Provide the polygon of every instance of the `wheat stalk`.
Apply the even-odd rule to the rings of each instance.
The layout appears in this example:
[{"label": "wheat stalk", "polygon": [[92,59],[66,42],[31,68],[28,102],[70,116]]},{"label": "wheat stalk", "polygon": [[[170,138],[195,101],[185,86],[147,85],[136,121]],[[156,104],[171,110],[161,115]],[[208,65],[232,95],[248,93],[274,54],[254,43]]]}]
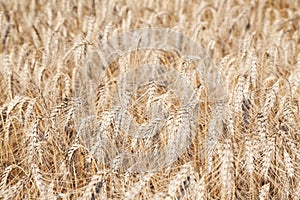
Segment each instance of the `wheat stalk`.
[{"label": "wheat stalk", "polygon": [[260,200],[269,199],[267,198],[268,196],[270,186],[269,182],[268,184],[263,185],[260,190],[259,194],[259,198]]},{"label": "wheat stalk", "polygon": [[231,199],[230,198],[232,197],[232,187],[233,177],[232,172],[233,166],[233,154],[231,148],[231,141],[227,139],[227,140],[224,141],[224,143],[219,151],[219,155],[221,162],[221,167],[220,172],[222,188],[222,197]]},{"label": "wheat stalk", "polygon": [[5,190],[0,190],[0,197],[5,200],[13,199],[18,197],[18,195],[20,192],[20,191],[25,183],[25,181],[23,177],[22,179],[20,179],[17,183]]},{"label": "wheat stalk", "polygon": [[24,0],[2,2],[0,8],[0,199],[205,199],[299,199],[299,105],[300,56],[299,51],[299,2],[294,0],[278,1],[247,1],[243,0],[189,1],[185,0],[163,1],[130,0],[122,1],[67,0],[61,1]]},{"label": "wheat stalk", "polygon": [[269,138],[271,139],[267,140],[267,145],[266,145],[262,162],[262,171],[261,173],[266,177],[268,175],[268,171],[271,165],[272,159],[273,161],[274,147],[274,138]]},{"label": "wheat stalk", "polygon": [[290,156],[286,150],[284,150],[284,160],[286,169],[288,176],[292,178],[294,175],[294,166],[292,160]]},{"label": "wheat stalk", "polygon": [[168,189],[168,194],[173,198],[179,198],[186,195],[184,194],[190,185],[190,180],[192,175],[193,176],[194,171],[193,168],[192,163],[186,163],[185,165],[181,166],[181,168],[179,172],[173,179],[173,180],[170,181]]},{"label": "wheat stalk", "polygon": [[142,177],[142,179],[133,186],[130,190],[125,193],[125,198],[123,199],[132,199],[136,198],[136,197],[141,191],[145,186],[149,181],[154,174],[155,173],[148,172],[150,173],[148,173]]}]

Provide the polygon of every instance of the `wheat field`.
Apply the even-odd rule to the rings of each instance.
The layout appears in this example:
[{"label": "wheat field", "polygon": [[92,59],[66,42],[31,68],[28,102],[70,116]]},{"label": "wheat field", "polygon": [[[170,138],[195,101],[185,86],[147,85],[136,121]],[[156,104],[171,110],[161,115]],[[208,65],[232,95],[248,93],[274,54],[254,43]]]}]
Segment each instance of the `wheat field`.
[{"label": "wheat field", "polygon": [[[164,1],[150,0],[34,0],[2,1],[0,8],[0,199],[200,199],[300,199],[300,139],[299,135],[300,77],[300,0],[168,0]],[[113,59],[105,67],[98,55],[99,45],[119,34],[142,28],[158,28],[177,31],[201,46],[219,79],[210,79],[197,71],[197,60],[187,59],[176,51],[160,49],[138,49],[129,51]],[[218,99],[212,99],[210,86],[218,81]],[[123,44],[131,45],[130,41],[123,40]]]}]

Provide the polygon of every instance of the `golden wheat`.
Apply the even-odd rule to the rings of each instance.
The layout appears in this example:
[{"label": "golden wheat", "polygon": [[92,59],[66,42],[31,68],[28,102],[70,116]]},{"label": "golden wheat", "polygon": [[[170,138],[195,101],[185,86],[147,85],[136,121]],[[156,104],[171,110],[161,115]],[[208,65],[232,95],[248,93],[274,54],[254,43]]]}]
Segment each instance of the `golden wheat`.
[{"label": "golden wheat", "polygon": [[[26,0],[22,1],[0,1],[0,199],[300,199],[299,105],[300,53],[300,2],[296,0],[238,0],[169,0],[165,1],[145,0],[67,0],[59,1]],[[152,32],[132,32],[150,27]],[[163,28],[170,33],[164,35]]]}]

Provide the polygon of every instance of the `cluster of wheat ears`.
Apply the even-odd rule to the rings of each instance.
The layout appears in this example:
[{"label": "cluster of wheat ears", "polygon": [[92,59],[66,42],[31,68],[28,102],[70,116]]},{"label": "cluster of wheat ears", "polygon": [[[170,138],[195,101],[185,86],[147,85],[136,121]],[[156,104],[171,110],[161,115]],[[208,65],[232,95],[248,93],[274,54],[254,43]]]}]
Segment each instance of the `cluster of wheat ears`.
[{"label": "cluster of wheat ears", "polygon": [[[61,0],[27,0],[23,1],[0,1],[0,186],[0,199],[300,199],[300,139],[299,135],[300,59],[300,2],[296,0],[210,0],[206,1],[172,0],[167,1],[147,0]],[[202,46],[221,79],[222,99],[217,102],[211,99],[209,87],[208,79],[197,72],[197,61],[184,59],[178,52],[158,49],[136,49],[116,58],[105,67],[97,56],[93,57],[100,43],[120,33],[146,27],[158,27],[177,31]],[[162,67],[155,70],[150,68],[154,64]],[[186,86],[180,82],[180,77],[186,81]]]}]

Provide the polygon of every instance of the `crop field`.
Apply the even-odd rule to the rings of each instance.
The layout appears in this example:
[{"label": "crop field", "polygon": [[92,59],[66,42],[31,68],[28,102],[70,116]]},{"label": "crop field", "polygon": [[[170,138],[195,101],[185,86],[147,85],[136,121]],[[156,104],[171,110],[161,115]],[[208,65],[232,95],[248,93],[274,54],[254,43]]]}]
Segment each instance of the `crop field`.
[{"label": "crop field", "polygon": [[84,200],[111,199],[166,199],[170,200],[207,199],[247,199],[256,200],[283,199],[300,200],[300,0],[77,0],[30,0],[8,1],[0,0],[0,199],[52,199],[63,200],[80,199]]}]

